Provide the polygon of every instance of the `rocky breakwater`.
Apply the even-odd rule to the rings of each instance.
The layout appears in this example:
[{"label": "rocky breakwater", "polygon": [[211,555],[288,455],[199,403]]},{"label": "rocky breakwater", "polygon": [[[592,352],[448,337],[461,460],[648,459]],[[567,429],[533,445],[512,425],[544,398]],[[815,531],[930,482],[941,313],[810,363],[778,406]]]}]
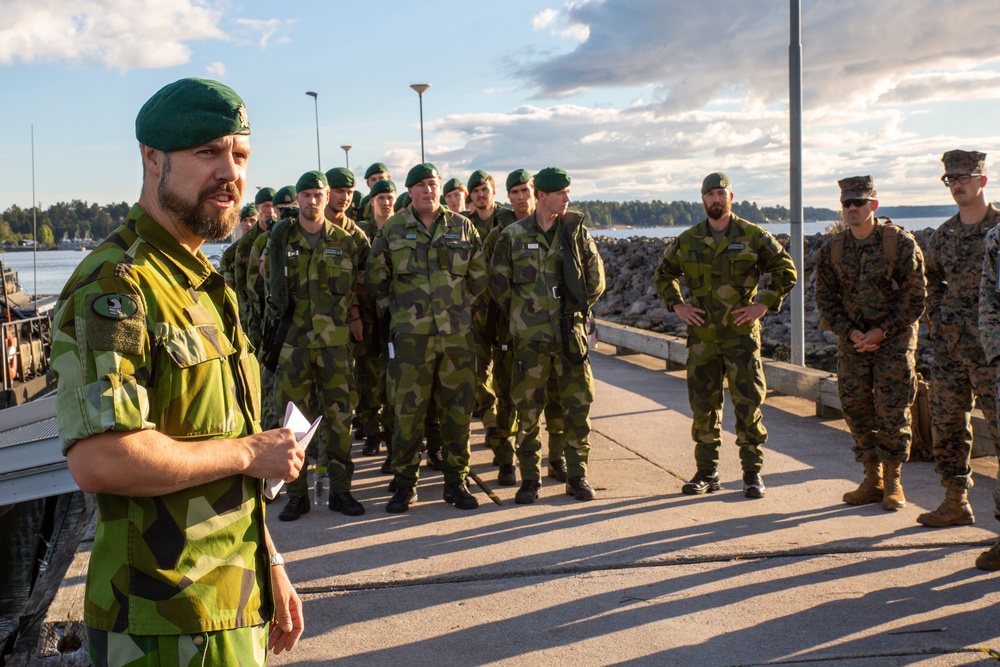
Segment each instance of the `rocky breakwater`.
[{"label": "rocky breakwater", "polygon": [[[600,229],[593,232],[604,263],[607,279],[607,290],[593,309],[598,318],[644,329],[686,338],[686,326],[680,318],[665,307],[656,289],[655,272],[664,251],[667,239],[636,236],[624,240],[600,236]],[[832,238],[827,234],[815,234],[804,238],[804,275],[799,278],[805,289],[804,334],[807,366],[836,373],[837,355],[837,336],[822,328],[815,303],[815,281],[814,270],[819,249]],[[791,310],[787,300],[780,313],[768,312],[762,319],[762,346],[764,355],[777,360],[790,360]],[[931,353],[926,326],[921,323],[917,362],[918,370],[926,376],[929,368]],[[928,229],[912,232],[922,246],[934,231]],[[790,238],[786,235],[777,235],[777,239],[787,248]],[[769,277],[765,275],[761,280],[762,287],[767,284]]]}]

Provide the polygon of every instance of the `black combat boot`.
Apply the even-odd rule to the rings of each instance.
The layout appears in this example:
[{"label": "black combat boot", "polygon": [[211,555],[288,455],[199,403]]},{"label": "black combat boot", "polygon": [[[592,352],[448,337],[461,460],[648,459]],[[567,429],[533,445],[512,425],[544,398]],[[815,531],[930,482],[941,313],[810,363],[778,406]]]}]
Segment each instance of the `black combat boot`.
[{"label": "black combat boot", "polygon": [[414,487],[398,485],[393,496],[386,506],[386,511],[390,513],[403,513],[408,511],[409,507],[417,501],[417,493]]},{"label": "black combat boot", "polygon": [[350,492],[337,492],[331,491],[328,502],[329,509],[333,511],[338,511],[347,516],[359,516],[365,514],[365,509],[363,505],[352,496]]},{"label": "black combat boot", "polygon": [[288,522],[298,520],[304,514],[308,513],[311,508],[310,500],[308,495],[302,495],[298,496],[290,496],[286,505],[279,514],[279,520]]},{"label": "black combat boot", "polygon": [[479,504],[477,499],[470,492],[465,481],[446,484],[444,488],[443,497],[444,501],[454,505],[458,509],[469,510],[478,508]]},{"label": "black combat boot", "polygon": [[698,470],[694,477],[682,486],[682,493],[688,495],[699,495],[720,490],[721,486],[718,474],[716,470]]},{"label": "black combat boot", "polygon": [[565,493],[572,496],[576,499],[582,501],[589,501],[595,499],[596,495],[594,490],[585,477],[580,476],[569,477],[565,489]]},{"label": "black combat boot", "polygon": [[515,503],[523,505],[533,503],[538,499],[541,486],[540,480],[524,480],[515,495]]}]

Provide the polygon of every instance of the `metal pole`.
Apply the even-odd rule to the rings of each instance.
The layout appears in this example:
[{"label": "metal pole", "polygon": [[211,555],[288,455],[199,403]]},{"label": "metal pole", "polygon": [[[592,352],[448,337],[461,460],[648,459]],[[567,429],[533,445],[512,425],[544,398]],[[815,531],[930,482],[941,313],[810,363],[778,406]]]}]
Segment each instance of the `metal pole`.
[{"label": "metal pole", "polygon": [[314,99],[316,130],[317,158],[318,170],[322,171],[320,152],[320,136],[318,116],[318,92],[308,91],[305,93]]},{"label": "metal pole", "polygon": [[805,288],[804,269],[802,179],[802,57],[801,0],[790,0],[789,92],[790,122],[790,251],[798,276],[798,281],[791,294],[791,364],[805,366],[804,341],[804,292]]},{"label": "metal pole", "polygon": [[352,145],[342,145],[341,147],[345,153],[345,165],[348,170],[350,169],[349,164],[349,151],[352,149]]},{"label": "metal pole", "polygon": [[37,301],[38,297],[37,268],[37,249],[38,245],[37,234],[37,203],[35,185],[35,161],[33,125],[31,125],[32,178],[33,224],[33,277],[34,283],[33,290],[35,315],[38,316],[38,305]]},{"label": "metal pole", "polygon": [[411,88],[418,93],[420,112],[420,125],[421,147],[421,163],[425,162],[424,149],[424,133],[423,120],[422,97],[423,93],[430,87],[430,84],[411,84]]}]

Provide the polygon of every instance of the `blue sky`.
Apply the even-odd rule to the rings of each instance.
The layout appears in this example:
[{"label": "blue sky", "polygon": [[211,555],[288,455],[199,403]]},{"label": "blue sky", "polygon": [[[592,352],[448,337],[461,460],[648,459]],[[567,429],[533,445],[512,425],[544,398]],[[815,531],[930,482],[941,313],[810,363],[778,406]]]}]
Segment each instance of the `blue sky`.
[{"label": "blue sky", "polygon": [[[0,73],[7,93],[0,114],[0,209],[31,204],[31,128],[34,124],[37,197],[43,206],[72,199],[103,203],[135,200],[141,181],[133,118],[141,105],[158,87],[184,76],[216,77],[235,88],[247,102],[252,129],[251,185],[281,187],[316,165],[316,127],[311,90],[318,92],[322,169],[344,165],[343,144],[351,144],[350,165],[360,175],[370,162],[384,161],[399,181],[420,156],[418,97],[408,86],[422,81],[433,85],[424,96],[426,154],[447,177],[466,178],[480,167],[501,179],[512,169],[561,166],[574,177],[574,198],[696,200],[702,176],[719,168],[731,173],[737,198],[768,204],[788,204],[788,134],[787,101],[788,4],[785,0],[720,0],[710,5],[672,0],[578,0],[572,3],[519,0],[491,4],[451,1],[365,3],[295,0],[286,3],[228,0],[4,0],[4,22],[0,27]],[[989,152],[988,167],[1000,152],[997,111],[1000,98],[1000,16],[994,0],[947,2],[919,0],[803,0],[805,81],[805,204],[830,207],[837,203],[836,179],[859,174],[873,174],[883,205],[951,203],[940,182],[940,154],[955,147]]]}]

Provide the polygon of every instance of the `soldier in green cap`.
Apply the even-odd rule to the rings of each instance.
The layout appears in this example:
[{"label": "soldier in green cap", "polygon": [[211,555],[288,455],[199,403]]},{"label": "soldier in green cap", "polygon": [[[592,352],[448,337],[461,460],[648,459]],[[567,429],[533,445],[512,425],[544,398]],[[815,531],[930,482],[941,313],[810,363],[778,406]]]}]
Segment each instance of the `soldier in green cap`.
[{"label": "soldier in green cap", "polygon": [[[732,213],[733,193],[729,176],[718,171],[704,178],[701,193],[707,218],[668,242],[655,276],[657,288],[666,305],[687,324],[687,386],[693,416],[692,435],[695,442],[696,475],[682,487],[683,494],[696,495],[721,489],[717,468],[722,434],[723,380],[727,378],[736,417],[736,431],[743,476],[743,494],[749,498],[762,498],[766,490],[762,479],[763,447],[767,436],[760,410],[766,391],[760,356],[760,318],[769,310],[777,311],[797,280],[792,258],[770,233]],[[770,282],[764,291],[757,288],[762,274],[770,274]],[[687,289],[687,300],[682,296],[679,281],[683,276]]]},{"label": "soldier in green cap", "polygon": [[441,178],[435,166],[426,162],[411,169],[405,181],[413,206],[389,219],[374,240],[366,272],[368,289],[390,318],[389,366],[388,373],[392,396],[389,401],[396,413],[391,455],[395,491],[386,508],[391,513],[405,512],[415,500],[424,425],[433,394],[442,412],[442,438],[447,450],[442,467],[445,485],[443,499],[461,510],[478,508],[478,500],[468,491],[470,399],[475,378],[475,360],[472,337],[471,305],[475,297],[485,288],[486,273],[479,236],[469,219],[440,207]]},{"label": "soldier in green cap", "polygon": [[[939,227],[924,245],[927,283],[926,318],[934,349],[930,386],[935,466],[945,490],[944,500],[936,510],[918,515],[917,522],[932,527],[973,524],[975,519],[968,497],[968,490],[973,484],[970,462],[973,439],[970,416],[974,404],[979,406],[989,427],[994,446],[998,444],[996,400],[996,369],[987,359],[980,341],[979,312],[980,287],[987,236],[1000,220],[1000,211],[987,200],[984,189],[986,183],[985,154],[977,151],[951,150],[943,154],[944,174],[942,179],[958,207],[958,212]],[[1000,551],[991,556],[1000,570]]]},{"label": "soldier in green cap", "polygon": [[901,478],[902,463],[907,460],[912,437],[910,408],[916,395],[915,359],[918,325],[925,303],[924,256],[911,234],[874,215],[879,205],[871,176],[855,176],[838,181],[846,230],[837,234],[819,250],[816,267],[816,303],[823,326],[838,336],[838,388],[844,416],[856,443],[853,450],[857,461],[863,463],[865,478],[858,488],[843,495],[844,503],[859,505],[880,502],[886,511],[896,511],[906,504]]},{"label": "soldier in green cap", "polygon": [[444,183],[443,190],[443,198],[445,203],[452,212],[467,214],[467,209],[465,200],[468,192],[462,181],[456,178],[453,178]]},{"label": "soldier in green cap", "polygon": [[563,169],[548,167],[533,177],[537,203],[534,214],[502,229],[490,260],[490,293],[506,319],[513,344],[513,380],[511,393],[517,414],[517,453],[523,482],[514,497],[517,504],[531,504],[538,498],[541,486],[540,419],[549,392],[553,394],[566,411],[565,440],[568,477],[564,492],[584,502],[595,498],[595,492],[587,479],[590,425],[589,414],[594,394],[593,378],[588,356],[584,322],[586,314],[605,289],[604,267],[599,253],[583,222],[583,214],[569,210],[571,179]]},{"label": "soldier in green cap", "polygon": [[222,256],[220,273],[221,272],[228,287],[235,290],[235,262],[237,246],[237,242],[256,225],[258,213],[257,210],[253,204],[247,204],[240,210],[240,222],[237,228],[238,233],[234,241],[227,247]]},{"label": "soldier in green cap", "polygon": [[205,241],[226,238],[238,222],[239,204],[246,182],[250,130],[244,105],[234,91],[214,81],[184,79],[164,87],[145,103],[135,121],[144,173],[141,194],[122,225],[81,263],[63,290],[55,312],[52,366],[58,380],[57,406],[60,439],[73,477],[84,491],[95,494],[100,516],[90,558],[84,615],[94,665],[264,665],[267,650],[292,649],[302,632],[302,607],[267,532],[262,499],[263,478],[295,479],[304,459],[290,430],[260,431],[257,365],[239,322],[235,298],[199,248]]},{"label": "soldier in green cap", "polygon": [[239,303],[241,321],[252,343],[259,348],[259,327],[253,325],[254,310],[251,301],[257,297],[252,297],[249,292],[249,270],[250,256],[254,243],[259,235],[268,230],[276,219],[276,210],[273,205],[272,200],[275,194],[275,189],[268,187],[263,187],[256,193],[254,205],[257,210],[257,223],[237,241],[234,262],[234,287]]},{"label": "soldier in green cap", "polygon": [[[364,514],[364,507],[350,494],[354,465],[351,455],[351,417],[355,400],[350,344],[353,332],[360,332],[358,309],[355,298],[369,248],[364,233],[357,238],[324,216],[331,193],[327,176],[317,170],[304,173],[296,185],[299,216],[279,221],[269,234],[268,253],[269,292],[267,307],[268,326],[275,326],[284,334],[272,344],[282,345],[275,370],[276,409],[290,402],[295,403],[310,422],[322,414],[323,420],[317,433],[317,470],[325,465],[329,476],[328,508],[352,517]],[[305,465],[298,478],[288,486],[289,500],[279,516],[281,521],[295,521],[310,509]],[[338,200],[341,216],[350,198],[342,195]],[[338,190],[345,187],[342,180],[337,180]]]},{"label": "soldier in green cap", "polygon": [[381,180],[391,180],[390,172],[385,164],[381,163],[374,163],[365,171],[365,178],[366,184],[369,190],[369,194],[364,196],[357,205],[357,216],[354,218],[359,222],[362,220],[371,221],[373,213],[370,201],[372,196],[371,191],[375,184]]}]

